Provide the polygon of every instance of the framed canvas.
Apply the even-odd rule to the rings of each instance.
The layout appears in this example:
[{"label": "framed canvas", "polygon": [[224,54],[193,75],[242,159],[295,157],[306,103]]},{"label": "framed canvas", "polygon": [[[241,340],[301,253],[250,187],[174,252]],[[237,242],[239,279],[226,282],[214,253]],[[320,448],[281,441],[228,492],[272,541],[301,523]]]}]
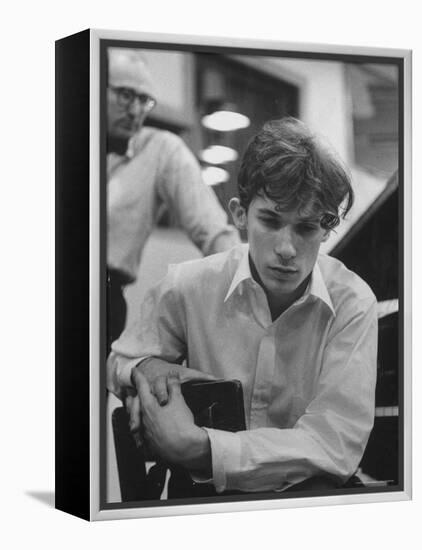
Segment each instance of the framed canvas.
[{"label": "framed canvas", "polygon": [[166,35],[90,29],[56,41],[56,507],[85,519],[97,520],[411,499],[411,218],[411,51]]}]

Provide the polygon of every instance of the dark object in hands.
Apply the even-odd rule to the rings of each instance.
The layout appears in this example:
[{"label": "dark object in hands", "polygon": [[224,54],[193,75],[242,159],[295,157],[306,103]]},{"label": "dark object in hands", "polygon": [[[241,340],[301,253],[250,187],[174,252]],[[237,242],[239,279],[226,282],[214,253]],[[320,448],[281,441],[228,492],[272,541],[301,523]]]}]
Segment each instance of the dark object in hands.
[{"label": "dark object in hands", "polygon": [[[197,426],[217,429],[227,431],[234,432],[246,430],[242,386],[239,380],[222,380],[200,381],[196,380],[182,383],[181,388],[182,393],[187,405],[192,412],[194,417],[194,421]],[[147,444],[144,444],[143,450],[146,461],[156,461],[160,459],[152,452]]]},{"label": "dark object in hands", "polygon": [[[145,453],[145,448],[136,446],[134,439],[129,429],[129,416],[123,406],[113,410],[112,422],[120,487],[123,502],[159,499],[163,488],[167,467],[159,462],[146,474],[145,459],[150,459]],[[242,385],[238,380],[219,380],[217,381],[190,381],[182,384],[182,393],[188,406],[194,415],[195,425],[234,432],[246,430]],[[170,498],[186,498],[198,496],[211,496],[216,494],[213,486],[206,484],[195,484],[183,467],[171,468],[172,474],[168,490]]]},{"label": "dark object in hands", "polygon": [[194,416],[195,424],[199,426],[218,429],[233,432],[246,430],[242,387],[240,382],[236,380],[220,380],[216,381],[190,381],[182,384],[182,394],[187,404]]}]

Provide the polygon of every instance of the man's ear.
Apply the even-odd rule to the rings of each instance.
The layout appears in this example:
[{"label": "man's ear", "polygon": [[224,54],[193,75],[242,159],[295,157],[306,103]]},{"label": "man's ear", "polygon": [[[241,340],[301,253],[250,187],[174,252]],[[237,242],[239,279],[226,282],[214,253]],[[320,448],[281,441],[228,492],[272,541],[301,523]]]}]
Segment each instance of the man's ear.
[{"label": "man's ear", "polygon": [[326,231],[323,236],[321,242],[325,242],[327,241],[329,237],[331,232],[330,230],[326,230]]},{"label": "man's ear", "polygon": [[241,206],[240,202],[238,198],[232,198],[229,202],[229,209],[231,213],[233,221],[237,229],[241,230],[247,228],[247,214],[245,208]]}]

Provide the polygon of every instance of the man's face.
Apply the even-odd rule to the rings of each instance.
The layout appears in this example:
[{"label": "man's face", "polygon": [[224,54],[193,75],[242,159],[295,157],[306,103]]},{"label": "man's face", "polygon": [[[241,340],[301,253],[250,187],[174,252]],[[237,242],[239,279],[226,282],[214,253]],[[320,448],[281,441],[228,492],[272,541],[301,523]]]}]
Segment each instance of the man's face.
[{"label": "man's face", "polygon": [[125,91],[127,96],[134,93],[142,95],[143,91],[142,84],[142,63],[127,56],[123,55],[117,55],[110,58],[109,73],[109,86],[107,92],[107,128],[109,137],[128,140],[141,128],[148,111],[137,97],[132,101],[122,101],[125,97]]},{"label": "man's face", "polygon": [[320,226],[319,219],[310,213],[306,215],[306,209],[287,211],[276,211],[277,203],[264,196],[256,196],[250,204],[247,213],[239,204],[238,208],[243,212],[243,225],[247,230],[251,258],[256,269],[260,281],[270,300],[279,301],[287,301],[307,279],[311,273],[315,264],[321,243],[327,239],[329,233]]}]

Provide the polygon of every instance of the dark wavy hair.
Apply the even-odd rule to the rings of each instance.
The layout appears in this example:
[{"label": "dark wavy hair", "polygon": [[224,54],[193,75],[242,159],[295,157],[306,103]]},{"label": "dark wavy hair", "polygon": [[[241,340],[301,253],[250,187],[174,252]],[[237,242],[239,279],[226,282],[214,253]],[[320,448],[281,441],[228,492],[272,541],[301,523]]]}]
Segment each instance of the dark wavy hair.
[{"label": "dark wavy hair", "polygon": [[337,226],[340,220],[340,214],[344,218],[353,205],[354,197],[350,177],[342,163],[308,128],[303,122],[291,117],[269,121],[262,128],[250,141],[244,154],[238,177],[238,192],[241,205],[247,210],[254,197],[263,195],[278,203],[276,209],[283,211],[295,209],[310,211],[314,214],[321,216],[321,226],[326,229],[332,229]]}]

